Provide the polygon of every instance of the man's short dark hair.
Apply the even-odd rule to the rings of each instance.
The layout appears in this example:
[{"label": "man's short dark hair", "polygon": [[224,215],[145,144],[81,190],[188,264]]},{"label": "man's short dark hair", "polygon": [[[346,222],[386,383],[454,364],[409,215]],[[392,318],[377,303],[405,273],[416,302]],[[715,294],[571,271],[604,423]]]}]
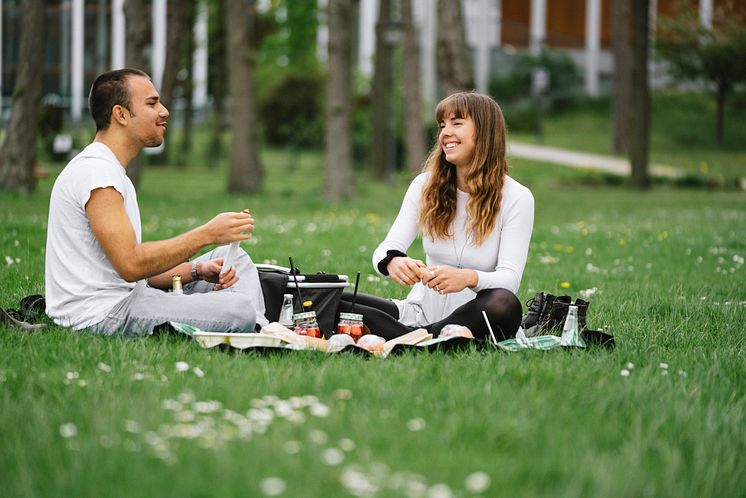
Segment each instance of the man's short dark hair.
[{"label": "man's short dark hair", "polygon": [[129,110],[131,103],[129,90],[126,83],[129,76],[141,76],[149,79],[149,75],[139,69],[129,68],[110,71],[99,75],[94,82],[91,88],[88,101],[90,113],[96,124],[96,131],[106,130],[109,127],[113,105],[121,105]]}]

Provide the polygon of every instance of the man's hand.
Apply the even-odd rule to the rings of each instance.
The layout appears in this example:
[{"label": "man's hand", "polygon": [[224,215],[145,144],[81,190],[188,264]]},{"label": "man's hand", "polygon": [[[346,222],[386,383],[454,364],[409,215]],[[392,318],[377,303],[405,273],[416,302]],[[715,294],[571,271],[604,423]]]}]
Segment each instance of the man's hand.
[{"label": "man's hand", "polygon": [[199,270],[198,274],[201,279],[211,283],[216,284],[213,290],[219,290],[228,288],[234,285],[239,280],[239,276],[237,275],[235,266],[232,267],[227,271],[221,275],[221,270],[223,266],[224,260],[222,257],[217,259],[199,263]]},{"label": "man's hand", "polygon": [[249,239],[254,228],[254,218],[247,209],[240,212],[228,212],[219,214],[202,227],[205,231],[212,244],[222,245],[237,241]]}]

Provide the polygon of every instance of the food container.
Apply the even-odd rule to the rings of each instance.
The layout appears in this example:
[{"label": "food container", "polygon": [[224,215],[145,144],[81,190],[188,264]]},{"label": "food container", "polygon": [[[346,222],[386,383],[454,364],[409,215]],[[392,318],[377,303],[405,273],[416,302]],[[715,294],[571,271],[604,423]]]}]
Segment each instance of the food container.
[{"label": "food container", "polygon": [[340,319],[337,328],[337,333],[350,335],[356,343],[364,335],[363,318],[363,314],[349,313],[340,313]]},{"label": "food container", "polygon": [[294,331],[299,335],[304,335],[317,338],[322,338],[322,334],[318,324],[315,311],[306,311],[308,312],[297,313],[293,315]]}]

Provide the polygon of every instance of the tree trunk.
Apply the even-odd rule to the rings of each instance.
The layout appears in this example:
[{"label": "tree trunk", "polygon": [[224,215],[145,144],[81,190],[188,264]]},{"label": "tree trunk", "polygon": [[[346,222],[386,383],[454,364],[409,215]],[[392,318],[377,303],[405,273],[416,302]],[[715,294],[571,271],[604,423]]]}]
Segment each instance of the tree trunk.
[{"label": "tree trunk", "polygon": [[326,84],[325,115],[326,124],[325,137],[326,166],[325,195],[332,200],[353,196],[355,189],[352,168],[352,64],[352,30],[353,8],[351,0],[328,0],[327,13],[329,33],[328,52],[328,74]]},{"label": "tree trunk", "polygon": [[[178,0],[169,0],[167,6],[167,29],[166,56],[160,91],[160,99],[171,112],[170,121],[175,118],[175,102],[174,97],[177,84],[177,74],[182,66],[183,43],[186,36],[190,36],[191,32],[188,15],[189,3]],[[170,148],[168,137],[164,142],[164,149],[157,162],[165,165],[168,156],[167,152]]]},{"label": "tree trunk", "polygon": [[380,0],[378,20],[375,28],[376,36],[376,47],[371,104],[372,134],[370,148],[370,171],[372,178],[379,180],[387,178],[396,165],[391,163],[394,159],[393,110],[393,86],[394,80],[392,63],[393,49],[387,38],[387,27],[391,22],[391,0]]},{"label": "tree trunk", "polygon": [[183,41],[185,37],[191,35],[188,13],[189,4],[180,0],[169,0],[167,10],[167,33],[166,56],[160,92],[161,100],[169,109],[174,106],[174,95],[177,84],[177,74],[182,67]]},{"label": "tree trunk", "polygon": [[446,96],[458,91],[467,91],[475,88],[474,75],[471,53],[468,48],[466,42],[465,28],[460,0],[438,0],[438,11],[436,53],[438,81],[442,95]]},{"label": "tree trunk", "polygon": [[629,54],[629,0],[613,0],[613,45],[614,63],[613,86],[613,131],[612,152],[619,154],[626,154],[627,150],[627,135],[626,137],[629,103],[630,81]]},{"label": "tree trunk", "polygon": [[725,103],[728,91],[726,84],[722,82],[717,82],[716,109],[716,142],[718,145],[722,145],[724,138],[724,119]]},{"label": "tree trunk", "polygon": [[[149,74],[150,63],[147,56],[149,28],[152,20],[149,4],[146,0],[125,0],[123,8],[125,17],[125,30],[126,34],[125,53],[126,65],[131,68],[139,69]],[[138,154],[126,167],[127,174],[135,187],[139,186],[141,180],[143,164],[142,154]]]},{"label": "tree trunk", "polygon": [[28,0],[23,2],[23,14],[20,40],[18,72],[13,93],[11,115],[4,144],[0,156],[0,188],[21,192],[32,192],[36,186],[34,171],[36,163],[36,147],[39,125],[38,121],[42,89],[45,5],[44,0]]},{"label": "tree trunk", "polygon": [[426,152],[426,145],[423,124],[423,118],[422,101],[420,87],[420,69],[418,31],[413,21],[412,6],[413,0],[401,0],[401,9],[404,32],[403,60],[404,64],[404,86],[406,109],[406,116],[405,120],[407,160],[408,168],[413,172],[418,172],[421,168]]},{"label": "tree trunk", "polygon": [[627,133],[629,154],[633,184],[639,187],[646,187],[650,185],[650,178],[648,172],[649,150],[650,102],[648,79],[649,27],[649,0],[632,0],[630,13],[631,63],[630,101]]},{"label": "tree trunk", "polygon": [[228,192],[256,192],[263,184],[263,173],[259,155],[254,72],[256,56],[256,5],[254,0],[226,0],[226,28],[228,40],[229,80],[231,99],[231,117],[232,139],[228,185]]},{"label": "tree trunk", "polygon": [[186,76],[180,84],[185,103],[182,132],[182,139],[179,154],[180,159],[178,165],[183,167],[186,166],[186,160],[190,157],[192,150],[192,136],[193,108],[192,95],[194,86],[193,83],[193,56],[195,48],[194,37],[192,31],[196,17],[197,7],[196,3],[191,3],[187,8],[187,24],[186,22],[188,36],[185,37],[183,44],[183,54],[184,60],[183,64]]},{"label": "tree trunk", "polygon": [[226,75],[228,71],[226,49],[226,31],[224,22],[226,9],[225,0],[218,0],[208,6],[208,23],[213,19],[219,20],[212,25],[209,32],[208,57],[210,61],[208,65],[208,84],[213,100],[211,135],[208,151],[207,162],[209,167],[213,168],[217,167],[223,152],[223,135],[225,128],[224,116],[225,104],[225,95],[227,94]]}]

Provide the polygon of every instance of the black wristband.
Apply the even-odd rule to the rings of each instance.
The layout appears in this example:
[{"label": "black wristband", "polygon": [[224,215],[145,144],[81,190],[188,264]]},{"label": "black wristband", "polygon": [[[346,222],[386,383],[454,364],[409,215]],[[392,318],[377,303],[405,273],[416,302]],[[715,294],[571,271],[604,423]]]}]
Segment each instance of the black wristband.
[{"label": "black wristband", "polygon": [[401,251],[395,250],[387,250],[387,256],[377,263],[377,267],[380,273],[384,275],[384,276],[388,276],[389,274],[387,267],[391,260],[397,257],[406,257],[407,255]]}]

